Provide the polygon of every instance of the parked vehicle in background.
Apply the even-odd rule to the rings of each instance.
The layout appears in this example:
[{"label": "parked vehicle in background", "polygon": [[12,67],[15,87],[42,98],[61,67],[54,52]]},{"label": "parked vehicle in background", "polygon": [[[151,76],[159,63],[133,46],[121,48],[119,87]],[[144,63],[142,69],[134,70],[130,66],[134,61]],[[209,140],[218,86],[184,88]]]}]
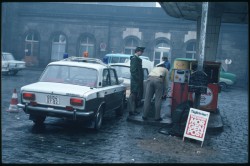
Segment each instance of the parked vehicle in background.
[{"label": "parked vehicle in background", "polygon": [[77,57],[71,57],[63,60],[49,63],[42,74],[38,82],[21,87],[21,102],[18,107],[23,108],[25,113],[29,114],[29,118],[36,124],[42,124],[45,120],[47,116],[56,117],[62,117],[74,120],[89,122],[90,127],[97,130],[102,126],[103,114],[107,111],[115,110],[116,116],[122,116],[124,109],[125,93],[126,87],[121,84],[123,80],[118,81],[116,70],[103,63],[101,60],[93,58]]},{"label": "parked vehicle in background", "polygon": [[225,70],[222,66],[221,68],[220,75],[219,84],[220,86],[222,91],[224,91],[228,89],[230,87],[234,85],[235,85],[235,84],[237,80],[237,78],[235,74],[227,72]]},{"label": "parked vehicle in background", "polygon": [[[126,87],[126,103],[127,105],[127,100],[130,94],[130,79],[131,75],[130,70],[130,63],[129,61],[125,63],[116,63],[108,64],[117,71],[117,73],[118,77],[123,79],[123,83]],[[146,81],[149,73],[148,68],[144,65],[143,64],[144,81],[143,97],[142,102],[144,101],[145,91],[146,85]]]},{"label": "parked vehicle in background", "polygon": [[6,75],[16,75],[18,72],[19,71],[23,70],[25,67],[25,63],[26,62],[22,61],[15,60],[14,56],[10,53],[6,52],[2,52],[2,73]]},{"label": "parked vehicle in background", "polygon": [[[107,64],[112,63],[123,63],[128,61],[129,59],[130,61],[130,57],[134,55],[126,54],[121,54],[117,53],[115,54],[106,54],[103,59],[103,62]],[[141,59],[151,60],[147,57],[145,56],[140,56]]]}]

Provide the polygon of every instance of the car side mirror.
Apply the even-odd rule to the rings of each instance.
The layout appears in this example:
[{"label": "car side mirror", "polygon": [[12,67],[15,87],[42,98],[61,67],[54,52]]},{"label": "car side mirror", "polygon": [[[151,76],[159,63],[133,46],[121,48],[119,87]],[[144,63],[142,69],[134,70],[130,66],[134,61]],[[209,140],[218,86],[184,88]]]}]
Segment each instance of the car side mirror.
[{"label": "car side mirror", "polygon": [[124,79],[120,77],[118,79],[119,84],[122,84],[124,81]]}]

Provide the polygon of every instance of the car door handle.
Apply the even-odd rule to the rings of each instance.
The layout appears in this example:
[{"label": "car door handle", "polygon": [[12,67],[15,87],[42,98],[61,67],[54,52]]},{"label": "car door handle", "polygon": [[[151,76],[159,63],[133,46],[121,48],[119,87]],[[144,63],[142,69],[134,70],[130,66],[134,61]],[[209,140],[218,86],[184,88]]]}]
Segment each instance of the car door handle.
[{"label": "car door handle", "polygon": [[107,93],[108,92],[105,92],[105,96]]},{"label": "car door handle", "polygon": [[116,89],[113,91],[116,92]]}]

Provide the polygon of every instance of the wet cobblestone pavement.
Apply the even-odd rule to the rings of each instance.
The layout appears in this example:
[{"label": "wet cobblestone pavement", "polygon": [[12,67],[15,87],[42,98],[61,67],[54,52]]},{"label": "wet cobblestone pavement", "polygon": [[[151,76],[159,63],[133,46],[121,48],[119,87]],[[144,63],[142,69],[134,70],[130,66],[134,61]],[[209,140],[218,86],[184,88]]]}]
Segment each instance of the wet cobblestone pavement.
[{"label": "wet cobblestone pavement", "polygon": [[2,76],[2,94],[1,113],[2,127],[2,163],[18,163],[22,164],[29,163],[54,163],[58,164],[67,163],[248,163],[248,129],[248,121],[249,117],[248,112],[248,90],[239,88],[233,88],[229,91],[220,93],[218,103],[223,123],[223,131],[211,131],[206,133],[205,140],[201,148],[201,142],[185,138],[183,143],[182,138],[165,135],[159,132],[160,126],[154,125],[145,125],[132,123],[127,121],[128,110],[122,118],[116,118],[115,114],[110,113],[105,115],[103,125],[100,131],[96,132],[90,129],[85,128],[84,125],[63,119],[47,118],[44,127],[35,127],[32,121],[28,120],[28,116],[24,112],[14,113],[7,112],[14,88],[17,88],[18,98],[20,101],[20,87],[27,84],[34,82],[38,79],[42,71],[29,70],[25,70],[16,76]]}]

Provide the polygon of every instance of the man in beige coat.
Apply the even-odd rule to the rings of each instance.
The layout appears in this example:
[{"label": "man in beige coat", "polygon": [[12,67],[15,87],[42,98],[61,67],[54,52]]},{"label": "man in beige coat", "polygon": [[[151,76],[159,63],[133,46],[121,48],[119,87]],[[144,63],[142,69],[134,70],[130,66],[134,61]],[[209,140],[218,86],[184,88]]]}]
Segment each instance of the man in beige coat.
[{"label": "man in beige coat", "polygon": [[151,100],[155,94],[155,121],[160,121],[163,119],[160,117],[161,111],[160,113],[161,109],[162,97],[167,94],[168,84],[168,77],[167,79],[168,74],[168,70],[164,64],[164,62],[161,63],[155,66],[149,74],[149,76],[147,80],[147,84],[145,98],[143,110],[143,117],[142,115],[143,120],[147,120],[148,119],[147,117],[149,110],[150,112]]}]

